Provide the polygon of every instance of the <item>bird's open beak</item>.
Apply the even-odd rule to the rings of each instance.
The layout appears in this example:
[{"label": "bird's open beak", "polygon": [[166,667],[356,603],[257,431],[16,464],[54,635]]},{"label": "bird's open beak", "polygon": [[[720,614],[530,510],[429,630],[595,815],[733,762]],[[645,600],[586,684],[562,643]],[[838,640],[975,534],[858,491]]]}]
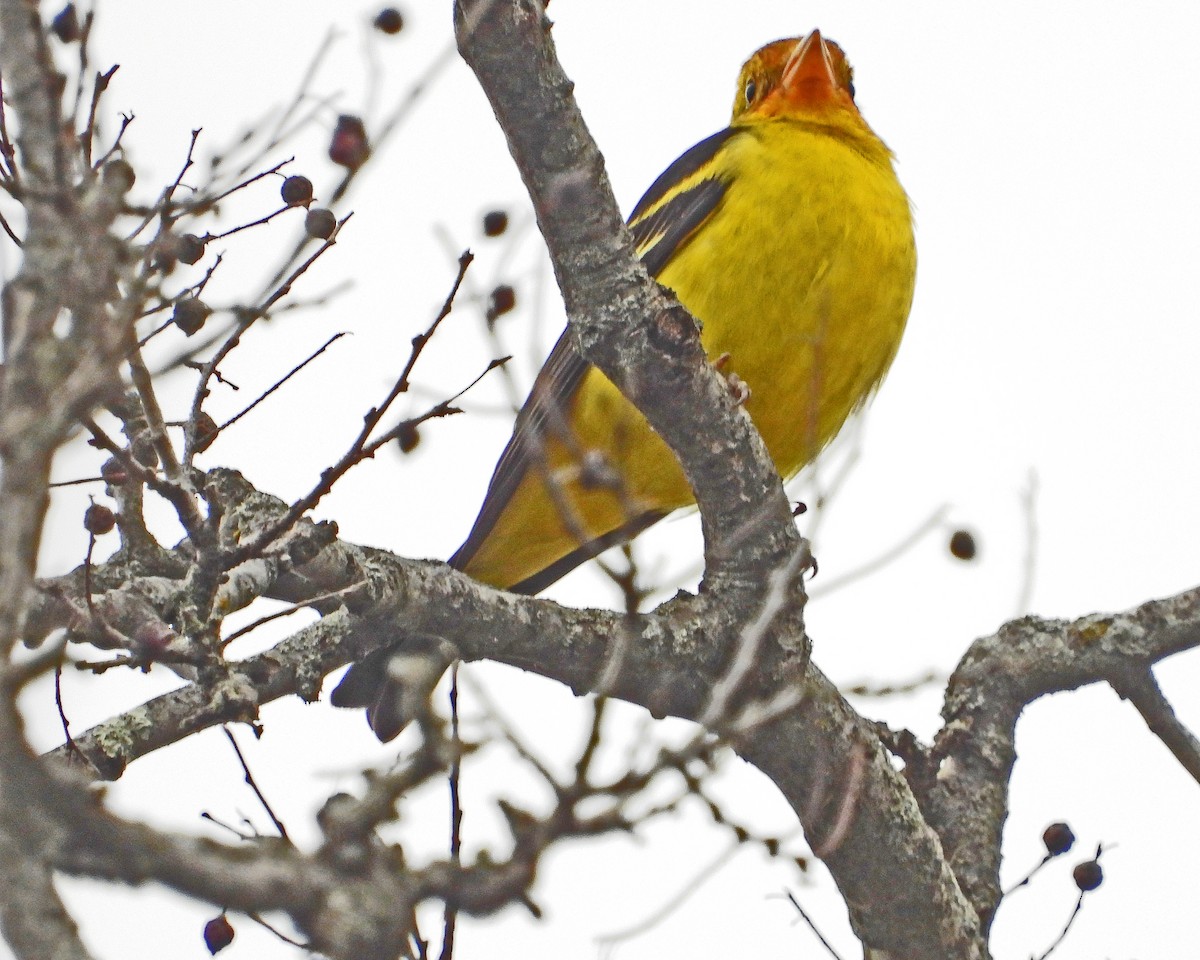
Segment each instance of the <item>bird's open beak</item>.
[{"label": "bird's open beak", "polygon": [[786,90],[795,90],[802,84],[812,84],[819,90],[823,88],[831,91],[837,89],[837,81],[829,48],[823,39],[818,29],[814,29],[810,35],[797,45],[785,65],[782,74],[781,86]]}]

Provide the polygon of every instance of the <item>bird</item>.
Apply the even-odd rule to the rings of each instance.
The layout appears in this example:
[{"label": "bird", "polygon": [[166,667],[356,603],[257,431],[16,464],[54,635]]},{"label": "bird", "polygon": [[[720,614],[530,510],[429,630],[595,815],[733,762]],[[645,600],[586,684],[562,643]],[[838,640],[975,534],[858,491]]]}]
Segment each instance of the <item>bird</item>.
[{"label": "bird", "polygon": [[[756,51],[739,71],[730,125],[687,149],[654,181],[628,217],[628,225],[643,265],[699,321],[705,354],[735,385],[782,478],[787,480],[815,458],[851,415],[875,393],[897,352],[912,304],[917,269],[911,204],[895,173],[892,153],[866,122],[856,104],[852,69],[840,46],[815,29],[806,36],[776,40]],[[585,561],[695,501],[677,460],[646,420],[599,369],[585,362],[565,331],[538,374],[498,463],[473,528],[448,565],[491,586],[526,594],[536,594]],[[393,739],[411,716],[388,673],[389,650],[380,650],[352,666],[332,695],[334,705],[368,707],[368,720],[380,740]]]}]

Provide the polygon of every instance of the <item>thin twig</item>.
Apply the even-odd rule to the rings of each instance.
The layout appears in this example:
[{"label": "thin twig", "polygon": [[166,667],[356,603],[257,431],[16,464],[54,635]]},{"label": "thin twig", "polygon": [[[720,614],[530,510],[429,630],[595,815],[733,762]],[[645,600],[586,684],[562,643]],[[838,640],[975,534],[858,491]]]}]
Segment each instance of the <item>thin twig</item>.
[{"label": "thin twig", "polygon": [[20,184],[20,168],[15,161],[15,148],[9,136],[5,106],[7,99],[3,84],[3,77],[0,75],[0,158],[3,158],[5,167],[5,176],[10,190],[14,190]]},{"label": "thin twig", "polygon": [[60,662],[55,667],[54,673],[55,703],[65,739],[65,744],[70,752],[75,756],[81,759],[86,759],[76,743],[70,731],[70,724],[66,715],[63,701],[61,684],[62,674],[62,666]]},{"label": "thin twig", "polygon": [[23,248],[25,243],[17,236],[5,218],[0,213],[0,226],[15,244],[19,248]]},{"label": "thin twig", "polygon": [[265,920],[257,913],[252,912],[246,914],[251,920],[268,931],[281,941],[290,945],[296,947],[315,953],[312,948],[312,945],[306,942],[300,941],[288,936]]},{"label": "thin twig", "polygon": [[786,897],[796,910],[800,916],[834,960],[841,960],[840,956],[834,948],[825,938],[815,923],[802,907],[794,895],[789,891],[784,890]]},{"label": "thin twig", "polygon": [[282,285],[268,296],[259,306],[245,311],[210,360],[203,365],[193,396],[185,430],[185,463],[190,466],[190,459],[195,447],[195,426],[199,424],[202,405],[209,392],[209,381],[214,377],[221,362],[236,347],[247,330],[259,319],[266,316],[271,306],[289,292],[293,283],[315,263],[317,259],[334,245],[342,228],[350,218],[351,214],[339,221],[333,233],[304,263],[297,267]]},{"label": "thin twig", "polygon": [[603,724],[608,698],[603,696],[597,696],[592,701],[592,713],[588,736],[575,766],[576,782],[586,783],[589,778],[592,762],[601,743]]},{"label": "thin twig", "polygon": [[278,162],[268,168],[249,175],[244,175],[244,178],[232,186],[217,194],[205,197],[200,201],[188,208],[189,213],[206,212],[228,197],[250,186],[258,181],[277,174],[286,166],[294,162],[294,156]]},{"label": "thin twig", "polygon": [[[439,312],[425,332],[414,336],[409,360],[382,404],[368,411],[364,418],[363,426],[345,454],[332,466],[323,471],[320,482],[306,495],[293,503],[285,515],[253,539],[236,547],[224,561],[228,568],[257,555],[298,521],[300,517],[316,506],[342,476],[369,454],[367,444],[370,436],[395,400],[408,389],[410,375],[424,347],[453,308],[454,300],[474,256],[467,250],[460,258],[458,272],[454,282]],[[193,420],[198,414],[198,402],[193,409]]]},{"label": "thin twig", "polygon": [[346,332],[339,332],[330,337],[323,345],[294,367],[246,407],[218,427],[218,432],[223,431],[241,419],[280,388],[289,380],[328,349],[333,343],[347,335]]},{"label": "thin twig", "polygon": [[1019,889],[1028,885],[1037,874],[1048,864],[1056,858],[1056,854],[1050,853],[1046,853],[1036,865],[1032,868],[1017,882],[1002,892],[1002,898],[1009,896]]},{"label": "thin twig", "polygon": [[[120,65],[114,65],[106,72],[97,72],[93,84],[93,89],[87,122],[80,136],[84,160],[84,165],[92,167],[92,148],[96,132],[96,120],[99,104],[102,96]],[[121,130],[117,138],[118,143],[133,117],[124,118]],[[80,68],[80,78],[81,82],[85,65],[81,63]],[[81,59],[83,55],[81,43]]]},{"label": "thin twig", "polygon": [[[451,676],[449,694],[451,725],[451,742],[455,749],[448,776],[451,820],[450,841],[450,862],[456,868],[461,867],[461,836],[463,813],[461,802],[461,751],[462,747],[459,724],[458,693],[458,681],[459,665],[457,661],[451,667]],[[446,900],[443,916],[443,937],[439,960],[452,960],[454,948],[458,909],[454,901]]]},{"label": "thin twig", "polygon": [[[91,30],[94,24],[94,10],[87,13],[82,24],[77,44],[78,54],[78,66],[75,72],[75,87],[74,100],[70,113],[70,119],[74,124],[78,121],[84,93],[85,79],[89,72],[90,62],[89,56]],[[85,143],[84,151],[87,156],[87,147]],[[92,129],[89,122],[88,130]],[[95,97],[95,92],[93,96],[93,104]]]},{"label": "thin twig", "polygon": [[131,113],[127,114],[121,114],[121,126],[113,140],[104,154],[95,161],[95,169],[99,169],[121,149],[122,140],[126,132],[135,119],[135,115]]},{"label": "thin twig", "polygon": [[298,603],[291,604],[286,608],[261,617],[234,632],[220,641],[220,648],[224,649],[236,640],[270,622],[313,607],[324,601],[352,593],[365,585],[366,581],[361,580],[342,588],[317,595]]},{"label": "thin twig", "polygon": [[166,213],[170,206],[173,195],[180,185],[187,172],[194,164],[194,155],[198,139],[202,131],[199,127],[191,131],[191,137],[184,161],[175,179],[163,192],[156,203],[150,207],[147,213],[135,228],[127,235],[126,240],[131,241],[135,238],[158,216]]},{"label": "thin twig", "polygon": [[295,209],[293,205],[285,205],[271,213],[252,221],[235,226],[219,234],[209,234],[205,236],[205,242],[225,239],[242,231],[267,224],[279,216]]},{"label": "thin twig", "polygon": [[245,758],[231,731],[227,726],[223,726],[222,731],[232,747],[242,768],[245,782],[249,785],[278,832],[281,838],[285,840],[290,840],[287,830],[281,820],[277,817],[268,801],[258,786],[253,776]]},{"label": "thin twig", "polygon": [[365,445],[362,450],[360,459],[368,459],[383,446],[409,432],[414,428],[430,420],[463,412],[454,404],[477,385],[492,371],[507,364],[511,357],[506,356],[491,360],[484,369],[465,386],[448,398],[439,402],[420,415],[402,421],[386,433]]},{"label": "thin twig", "polygon": [[[1076,919],[1081,911],[1083,901],[1087,891],[1081,890],[1071,914],[1059,935],[1049,946],[1046,951],[1036,960],[1046,960],[1064,940]],[[1094,859],[1098,861],[1104,849],[1103,845],[1098,845]]]}]

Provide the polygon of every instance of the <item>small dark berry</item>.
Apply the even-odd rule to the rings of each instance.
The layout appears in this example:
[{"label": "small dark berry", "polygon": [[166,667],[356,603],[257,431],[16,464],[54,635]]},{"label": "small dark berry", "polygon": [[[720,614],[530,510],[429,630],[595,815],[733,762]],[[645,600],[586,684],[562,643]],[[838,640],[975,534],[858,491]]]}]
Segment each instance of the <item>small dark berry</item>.
[{"label": "small dark berry", "polygon": [[390,35],[398,34],[403,29],[404,21],[401,12],[392,6],[381,10],[374,20],[374,27],[384,33]]},{"label": "small dark berry", "polygon": [[1042,838],[1047,851],[1052,856],[1058,856],[1070,850],[1076,839],[1069,826],[1063,822],[1056,822],[1047,827],[1043,833]]},{"label": "small dark berry", "polygon": [[493,289],[490,295],[486,316],[489,325],[493,323],[498,317],[511,311],[516,305],[515,291],[510,285],[502,284]]},{"label": "small dark berry", "polygon": [[99,536],[109,533],[115,528],[116,516],[110,508],[102,504],[93,503],[86,509],[84,519],[84,526],[87,531],[95,536]]},{"label": "small dark berry", "polygon": [[306,177],[297,175],[287,177],[281,187],[281,197],[288,206],[305,206],[313,200],[313,183]]},{"label": "small dark berry", "polygon": [[206,923],[203,934],[205,943],[211,954],[215,954],[231,944],[234,938],[235,931],[224,913]]},{"label": "small dark berry", "polygon": [[483,219],[483,228],[484,234],[488,237],[495,237],[504,233],[508,226],[508,216],[506,212],[502,210],[496,210],[486,213]]},{"label": "small dark berry", "polygon": [[965,561],[969,561],[975,558],[977,554],[977,545],[974,537],[970,532],[961,529],[955,531],[950,538],[949,547],[950,552],[955,558]]},{"label": "small dark berry", "polygon": [[174,255],[181,262],[188,265],[195,264],[204,255],[205,241],[194,234],[188,233],[175,237],[174,244]]},{"label": "small dark berry", "polygon": [[109,486],[121,486],[128,482],[129,476],[127,469],[117,458],[110,458],[101,467],[101,476]]},{"label": "small dark berry", "polygon": [[416,449],[420,442],[420,433],[415,425],[407,424],[402,424],[397,432],[397,442],[402,452],[406,454],[411,452]]},{"label": "small dark berry", "polygon": [[1088,892],[1094,890],[1100,886],[1103,880],[1103,874],[1100,864],[1095,859],[1077,864],[1072,873],[1074,881],[1081,892]]},{"label": "small dark berry", "polygon": [[187,336],[192,336],[202,328],[210,312],[210,308],[199,299],[194,297],[184,299],[176,303],[171,321]]},{"label": "small dark berry", "polygon": [[176,245],[172,237],[166,236],[152,244],[150,261],[153,269],[165,275],[171,274],[176,268],[178,264],[178,259],[176,255]]},{"label": "small dark berry", "polygon": [[332,211],[326,208],[311,208],[307,212],[305,220],[305,231],[309,236],[319,239],[330,239],[337,225],[336,218]]},{"label": "small dark berry", "polygon": [[217,424],[209,414],[202,411],[197,418],[195,433],[195,443],[194,448],[195,452],[204,452],[215,440],[219,431]]},{"label": "small dark berry", "polygon": [[328,154],[334,162],[351,170],[357,170],[368,158],[370,151],[364,124],[361,118],[351,115],[340,115],[332,136]]},{"label": "small dark berry", "polygon": [[121,193],[127,193],[132,187],[136,180],[136,175],[132,167],[127,161],[118,158],[107,163],[103,168],[102,177],[105,183],[113,186]]}]

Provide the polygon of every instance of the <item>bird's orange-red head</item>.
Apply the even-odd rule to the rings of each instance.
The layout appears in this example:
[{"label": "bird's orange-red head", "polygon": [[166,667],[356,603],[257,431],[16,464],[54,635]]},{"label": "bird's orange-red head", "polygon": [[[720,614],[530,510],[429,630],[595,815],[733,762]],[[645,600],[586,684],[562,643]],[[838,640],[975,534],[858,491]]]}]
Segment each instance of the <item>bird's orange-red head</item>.
[{"label": "bird's orange-red head", "polygon": [[740,75],[733,110],[733,120],[795,115],[817,118],[821,115],[849,111],[856,116],[851,68],[838,44],[822,37],[818,29],[806,37],[778,40],[761,48],[744,65]]}]

